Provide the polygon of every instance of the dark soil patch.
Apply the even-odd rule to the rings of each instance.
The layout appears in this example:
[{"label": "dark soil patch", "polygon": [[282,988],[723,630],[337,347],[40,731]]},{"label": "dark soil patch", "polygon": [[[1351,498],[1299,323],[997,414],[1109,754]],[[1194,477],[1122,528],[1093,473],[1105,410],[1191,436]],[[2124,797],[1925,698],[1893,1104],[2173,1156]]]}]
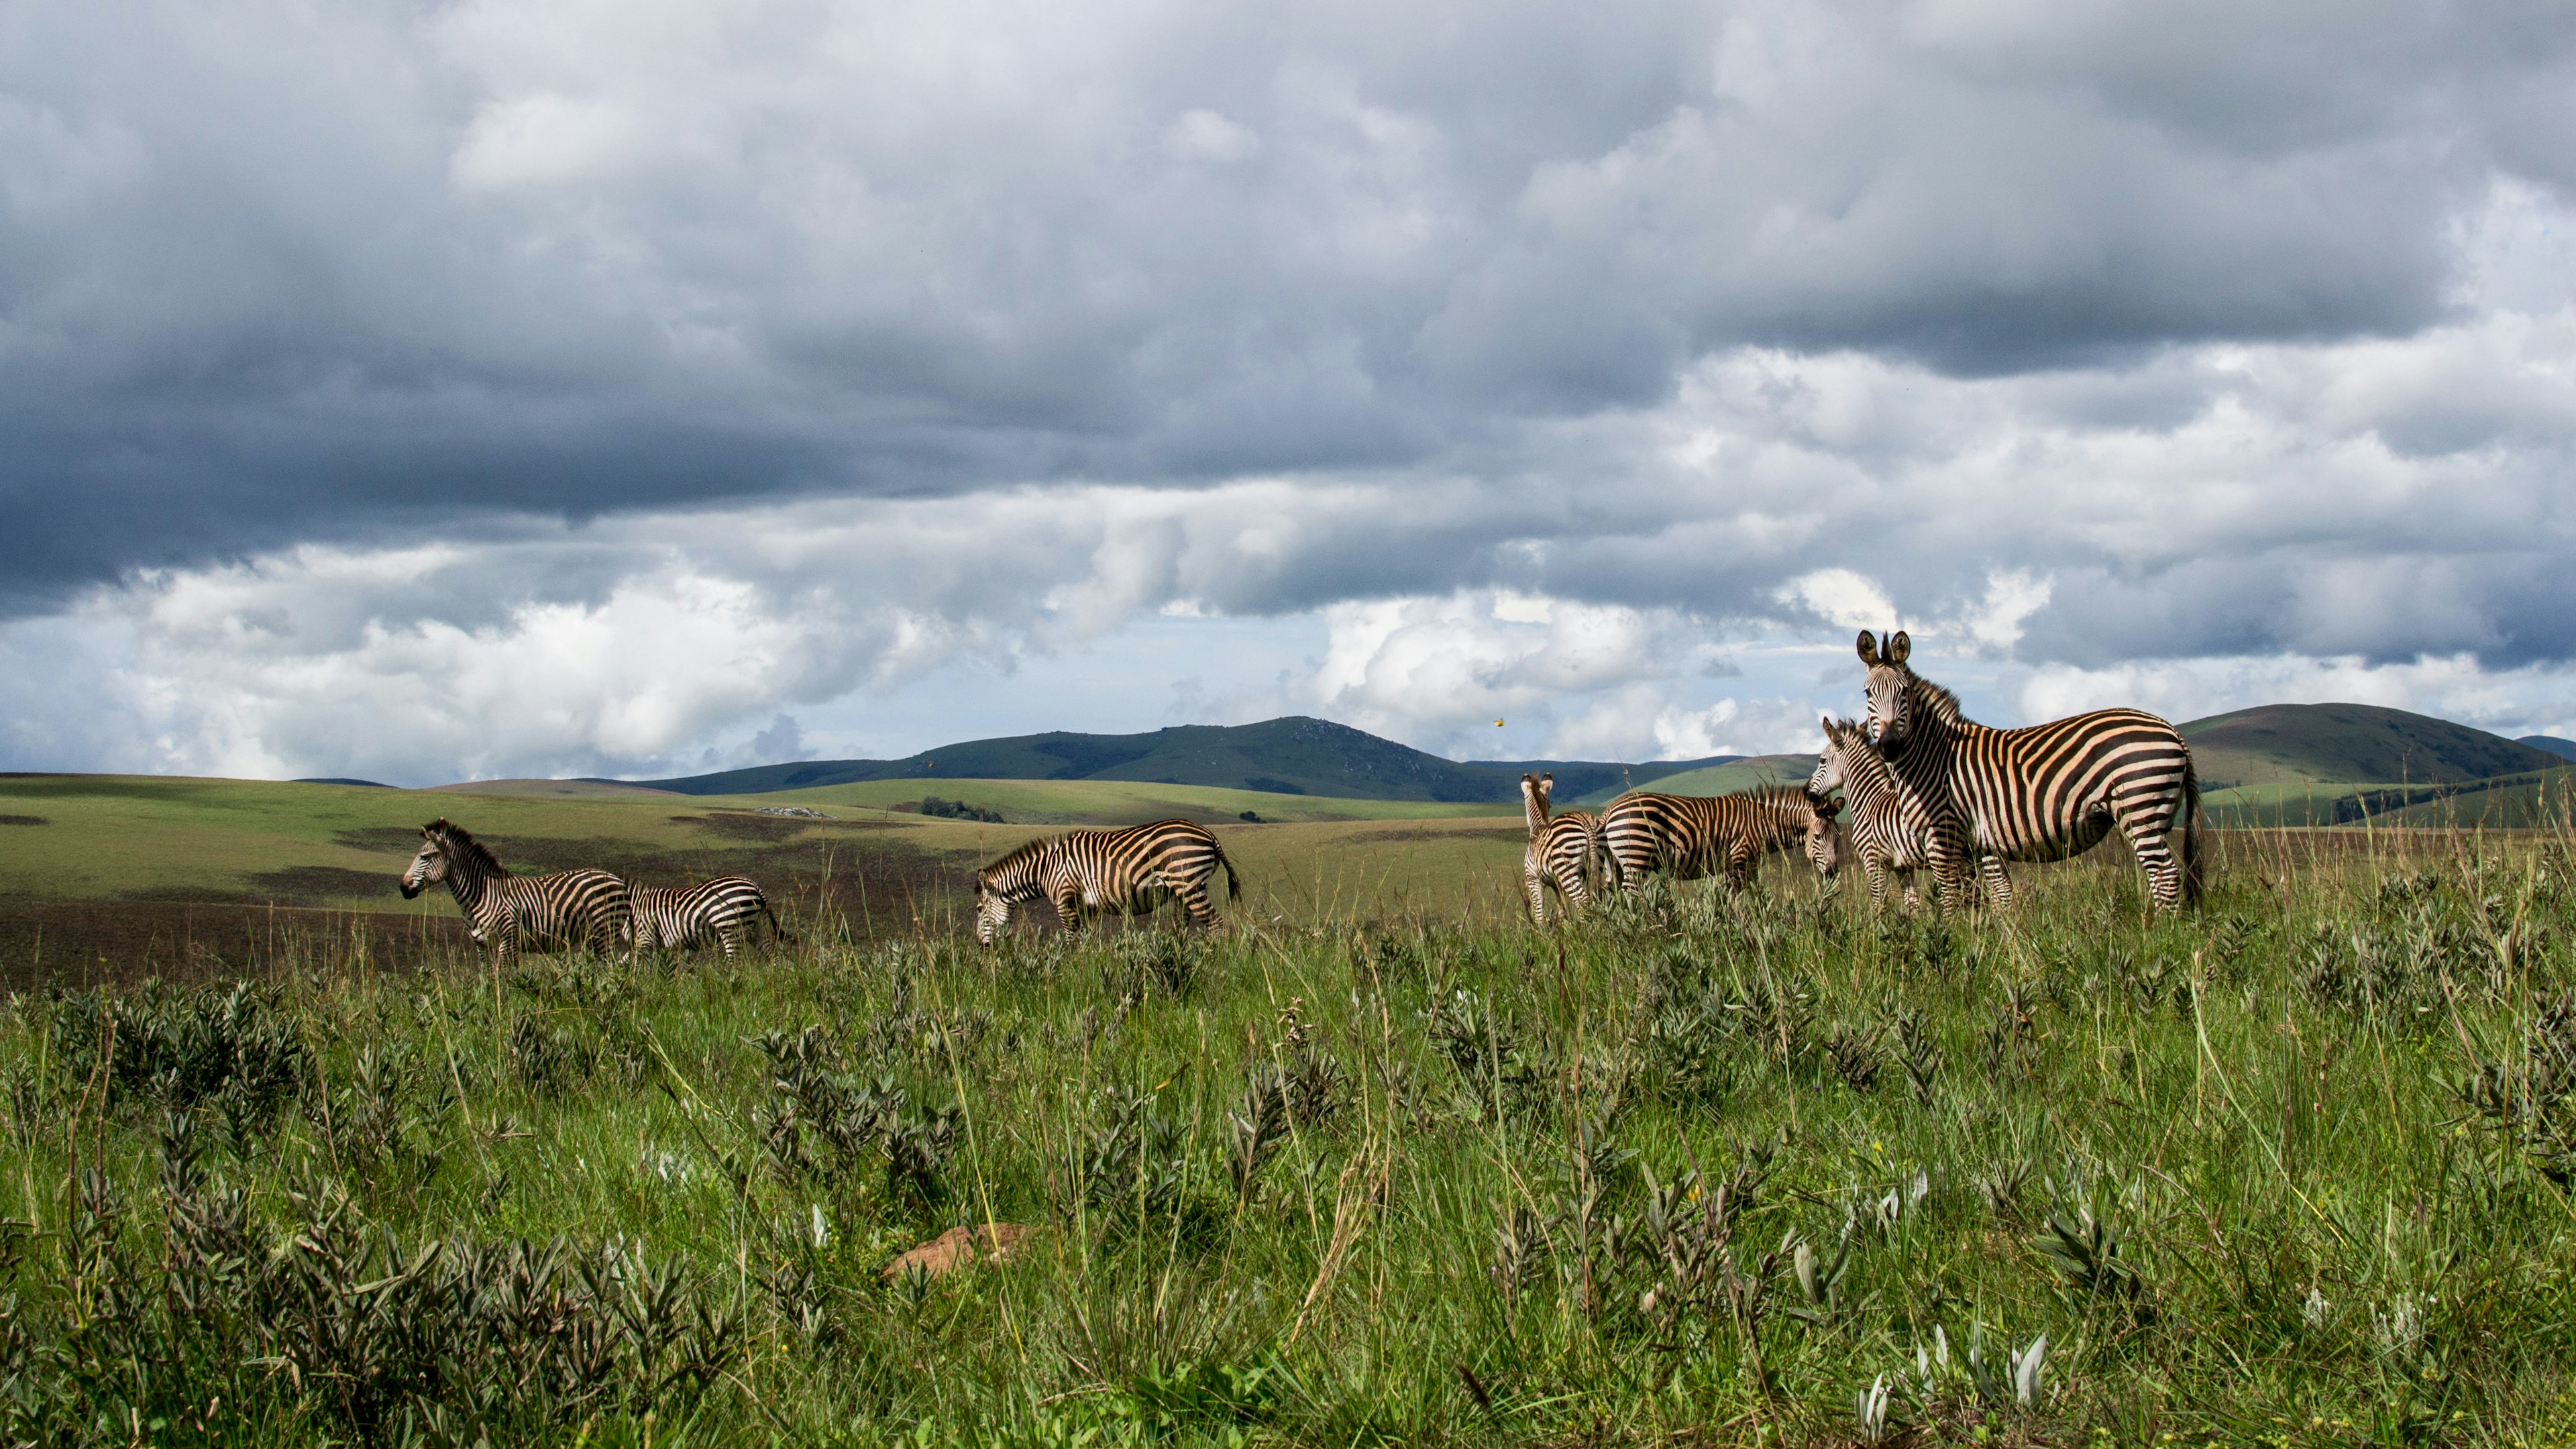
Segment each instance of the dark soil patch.
[{"label": "dark soil patch", "polygon": [[783,841],[807,830],[818,829],[840,832],[870,832],[898,828],[893,822],[840,820],[824,818],[763,815],[752,811],[723,811],[700,815],[677,815],[669,817],[672,823],[694,825],[729,838],[772,842]]},{"label": "dark soil patch", "polygon": [[14,814],[0,814],[0,826],[43,826],[51,824],[49,819],[41,816]]},{"label": "dark soil patch", "polygon": [[373,852],[399,852],[407,856],[417,852],[423,840],[419,828],[385,827],[368,827],[341,831],[334,834],[336,843],[358,850]]},{"label": "dark soil patch", "polygon": [[1506,825],[1461,827],[1448,829],[1416,828],[1393,829],[1355,834],[1344,838],[1348,843],[1371,842],[1401,842],[1490,838],[1524,838],[1528,832],[1524,822],[1514,822]]},{"label": "dark soil patch", "polygon": [[395,871],[361,871],[338,867],[304,866],[262,873],[248,878],[249,894],[260,899],[302,905],[349,897],[382,896],[399,899],[400,877]]},{"label": "dark soil patch", "polygon": [[466,957],[472,944],[450,905],[447,914],[332,911],[234,902],[61,900],[0,896],[0,985],[15,990],[72,982],[125,983],[156,975],[169,980],[203,980],[308,965],[331,971],[371,968],[399,970]]}]

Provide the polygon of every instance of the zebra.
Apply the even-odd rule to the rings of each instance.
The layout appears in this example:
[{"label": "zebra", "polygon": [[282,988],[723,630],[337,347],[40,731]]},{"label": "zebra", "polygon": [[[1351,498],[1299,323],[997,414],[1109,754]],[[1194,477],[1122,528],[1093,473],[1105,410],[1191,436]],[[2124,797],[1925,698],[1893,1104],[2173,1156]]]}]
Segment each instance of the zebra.
[{"label": "zebra", "polygon": [[[1865,629],[1856,646],[1867,671],[1868,727],[1904,789],[1935,811],[1951,814],[1959,823],[1959,844],[1977,860],[1989,900],[2008,910],[2012,892],[2003,861],[2056,861],[2082,854],[2118,825],[2129,841],[2158,909],[2178,909],[2197,900],[2202,885],[2196,822],[2200,792],[2189,748],[2174,726],[2157,716],[2132,709],[2104,709],[2024,728],[1998,730],[1965,719],[1955,694],[1918,676],[1909,668],[1910,640],[1901,629],[1888,637],[1883,652]],[[2182,837],[2179,862],[2165,837],[2177,829]]]},{"label": "zebra", "polygon": [[1552,774],[1523,774],[1522,784],[1529,835],[1524,862],[1524,880],[1532,922],[1543,929],[1547,925],[1546,894],[1552,887],[1562,901],[1559,917],[1588,905],[1593,897],[1616,887],[1600,815],[1578,811],[1551,814]]},{"label": "zebra", "polygon": [[512,875],[473,835],[442,817],[421,828],[424,842],[400,880],[403,898],[412,899],[433,882],[445,881],[465,915],[473,941],[492,950],[495,970],[510,963],[523,948],[542,952],[588,945],[605,955],[612,950],[629,925],[630,892],[618,877],[599,869],[583,869],[533,876]]},{"label": "zebra", "polygon": [[1043,898],[1051,900],[1067,928],[1079,928],[1089,911],[1115,911],[1124,916],[1151,912],[1165,899],[1177,899],[1197,925],[1213,927],[1219,920],[1207,888],[1218,866],[1225,868],[1229,901],[1240,896],[1236,871],[1214,836],[1204,827],[1188,820],[1174,819],[1116,830],[1080,830],[1023,845],[978,870],[976,940],[988,946],[1007,925],[1015,907]]},{"label": "zebra", "polygon": [[728,960],[734,958],[755,922],[765,917],[778,940],[791,941],[755,882],[739,875],[716,878],[688,888],[631,888],[631,949],[682,951],[714,941]]},{"label": "zebra", "polygon": [[[1806,788],[1809,794],[1826,799],[1837,787],[1843,792],[1846,829],[1867,878],[1872,908],[1883,907],[1889,870],[1901,883],[1903,906],[1910,914],[1920,906],[1913,874],[1917,868],[1935,867],[1935,879],[1945,903],[1965,901],[1970,893],[1955,819],[1937,819],[1925,801],[1903,791],[1884,758],[1871,746],[1861,725],[1824,716],[1821,721],[1826,743]],[[1930,837],[1938,829],[1952,847],[1935,858]]]},{"label": "zebra", "polygon": [[1766,786],[1718,797],[1691,797],[1642,792],[1625,795],[1611,804],[1602,815],[1611,877],[1623,891],[1641,889],[1646,875],[1661,870],[1685,880],[1721,874],[1734,889],[1745,889],[1764,854],[1801,845],[1820,876],[1830,879],[1838,869],[1840,847],[1835,805],[1793,786]]}]

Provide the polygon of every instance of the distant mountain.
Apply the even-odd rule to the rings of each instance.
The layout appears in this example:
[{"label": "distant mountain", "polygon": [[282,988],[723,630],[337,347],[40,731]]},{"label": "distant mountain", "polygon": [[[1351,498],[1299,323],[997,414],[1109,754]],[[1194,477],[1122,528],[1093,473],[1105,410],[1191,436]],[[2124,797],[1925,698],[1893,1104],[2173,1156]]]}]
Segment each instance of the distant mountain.
[{"label": "distant mountain", "polygon": [[2191,746],[2202,787],[2301,783],[2450,783],[2516,774],[2566,763],[2558,753],[2467,726],[2396,709],[2355,704],[2286,704],[2257,707],[2189,722],[2179,727]]},{"label": "distant mountain", "polygon": [[1225,787],[1286,794],[1459,803],[1516,802],[1523,771],[1552,771],[1560,803],[1632,779],[1637,783],[1734,759],[1729,757],[1635,765],[1590,761],[1453,762],[1334,722],[1300,716],[1241,726],[1183,726],[1124,736],[1059,732],[956,743],[898,760],[805,761],[662,780],[619,782],[693,795],[766,793],[882,779],[1118,780]]},{"label": "distant mountain", "polygon": [[2576,741],[2553,736],[2536,734],[2519,737],[2516,742],[2572,760],[2576,760]]},{"label": "distant mountain", "polygon": [[379,788],[393,788],[382,783],[363,779],[335,777],[299,777],[289,783],[313,783],[331,785]]}]

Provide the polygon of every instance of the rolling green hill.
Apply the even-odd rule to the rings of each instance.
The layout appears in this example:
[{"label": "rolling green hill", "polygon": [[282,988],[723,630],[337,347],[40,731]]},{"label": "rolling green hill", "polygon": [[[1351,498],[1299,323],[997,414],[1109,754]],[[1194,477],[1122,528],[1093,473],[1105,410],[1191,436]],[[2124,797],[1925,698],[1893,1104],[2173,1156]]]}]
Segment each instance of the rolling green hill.
[{"label": "rolling green hill", "polygon": [[2179,727],[2190,745],[2204,789],[2308,783],[2381,783],[2444,784],[2518,774],[2566,763],[2551,753],[2474,728],[2405,711],[2358,704],[2282,705],[2237,711],[2186,723]]},{"label": "rolling green hill", "polygon": [[1521,772],[1538,769],[1555,773],[1560,800],[1612,788],[1631,778],[1641,780],[1720,763],[1728,757],[1640,765],[1587,761],[1451,761],[1340,724],[1307,717],[1289,717],[1246,726],[1183,726],[1125,736],[1059,732],[956,743],[898,760],[807,761],[662,780],[621,782],[691,795],[754,794],[876,781],[909,781],[920,787],[958,779],[1125,781],[1357,799],[1517,804]]},{"label": "rolling green hill", "polygon": [[1599,790],[1571,803],[1595,810],[1631,788],[1688,796],[1714,796],[1772,784],[1804,784],[1814,769],[1816,756],[1783,754],[1740,758],[1671,774],[1650,776],[1641,769],[1633,786],[1619,785]]}]

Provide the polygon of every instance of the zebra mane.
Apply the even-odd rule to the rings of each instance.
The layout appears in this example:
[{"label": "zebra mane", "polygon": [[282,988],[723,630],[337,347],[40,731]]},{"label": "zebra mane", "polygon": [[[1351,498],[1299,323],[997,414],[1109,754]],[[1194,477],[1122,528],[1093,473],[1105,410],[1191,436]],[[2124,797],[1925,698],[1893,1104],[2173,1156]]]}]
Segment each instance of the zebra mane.
[{"label": "zebra mane", "polygon": [[1973,722],[1967,720],[1955,692],[1908,670],[1908,675],[1919,704],[1947,727]]},{"label": "zebra mane", "polygon": [[1814,800],[1801,785],[1774,784],[1762,786],[1744,793],[1746,797],[1760,807],[1785,812],[1789,811],[1810,812],[1814,809]]},{"label": "zebra mane", "polygon": [[977,872],[979,885],[998,876],[1006,870],[1029,862],[1057,844],[1056,838],[1041,838],[1026,842],[980,868]]},{"label": "zebra mane", "polygon": [[452,860],[461,860],[479,868],[485,876],[497,878],[508,877],[511,873],[499,863],[489,850],[464,829],[441,817],[423,828],[424,834],[437,841]]}]

